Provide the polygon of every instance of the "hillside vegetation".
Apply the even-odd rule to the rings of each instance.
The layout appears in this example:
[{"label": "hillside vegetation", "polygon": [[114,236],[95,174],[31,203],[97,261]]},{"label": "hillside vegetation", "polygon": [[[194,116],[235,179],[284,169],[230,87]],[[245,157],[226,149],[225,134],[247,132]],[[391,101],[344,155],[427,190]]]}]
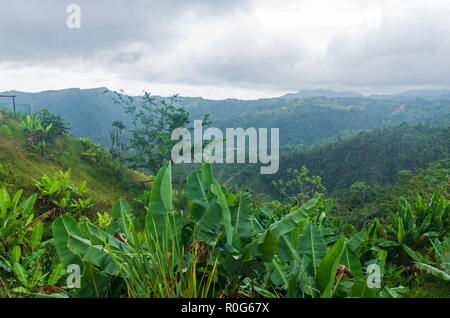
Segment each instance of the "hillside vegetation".
[{"label": "hillside vegetation", "polygon": [[331,194],[335,190],[348,188],[356,182],[384,185],[395,183],[401,170],[409,170],[412,175],[418,168],[426,168],[429,163],[449,158],[450,148],[450,127],[432,127],[425,125],[410,125],[404,124],[399,126],[380,129],[362,133],[350,138],[325,144],[300,151],[292,151],[281,156],[279,173],[275,175],[267,175],[259,176],[259,168],[254,165],[247,165],[243,167],[239,165],[217,165],[221,175],[234,175],[232,183],[240,186],[244,185],[250,188],[273,195],[277,196],[277,189],[272,186],[272,181],[287,180],[288,176],[287,169],[294,169],[300,170],[302,166],[306,166],[312,175],[320,176],[323,184]]},{"label": "hillside vegetation", "polygon": [[[155,179],[129,169],[92,141],[68,136],[62,119],[46,112],[28,116],[18,116],[2,112],[0,116],[0,183],[0,297],[215,297],[239,298],[284,297],[303,298],[356,297],[450,297],[449,185],[447,160],[432,164],[426,169],[415,169],[417,165],[426,165],[442,156],[448,158],[448,128],[432,128],[424,126],[403,126],[380,130],[306,152],[304,157],[311,156],[311,163],[323,157],[332,168],[320,172],[330,174],[330,180],[350,177],[352,173],[380,182],[377,168],[366,175],[357,173],[368,168],[357,160],[374,160],[368,162],[385,173],[386,182],[391,181],[387,167],[398,161],[393,169],[404,169],[396,184],[376,187],[360,182],[333,193],[333,200],[327,192],[319,176],[311,176],[307,168],[289,170],[285,176],[289,179],[274,183],[284,200],[274,200],[266,195],[234,185],[230,191],[214,177],[213,168],[208,162],[190,173],[184,181],[173,172],[170,160],[159,169]],[[78,280],[72,276],[78,267],[81,275]],[[253,173],[252,182],[259,176]],[[146,190],[151,180],[151,191]]]},{"label": "hillside vegetation", "polygon": [[36,191],[35,180],[39,180],[45,175],[51,176],[60,171],[70,171],[72,181],[79,185],[86,179],[88,191],[92,193],[97,204],[96,209],[100,211],[109,209],[115,201],[121,198],[126,198],[130,199],[140,195],[145,188],[149,177],[125,167],[118,162],[110,159],[108,153],[97,145],[87,139],[75,139],[66,134],[58,135],[46,145],[45,151],[36,153],[29,150],[27,146],[29,134],[20,123],[24,116],[15,116],[4,111],[0,111],[0,188],[7,187],[12,193],[22,188],[25,194],[30,194]]},{"label": "hillside vegetation", "polygon": [[[395,126],[405,122],[410,124],[421,123],[446,126],[450,125],[450,99],[430,100],[415,98],[397,100],[365,97],[337,97],[329,98],[317,96],[298,99],[272,98],[253,100],[228,99],[219,101],[188,97],[177,97],[178,104],[189,112],[191,122],[202,119],[205,114],[210,114],[213,126],[222,129],[235,127],[280,128],[280,144],[283,149],[302,149],[311,145],[354,135],[360,132],[390,126]],[[77,137],[88,138],[108,149],[110,142],[109,132],[114,121],[119,120],[129,126],[131,122],[123,107],[113,102],[114,95],[105,88],[87,89],[89,90],[72,89],[34,93],[15,92],[18,103],[30,104],[32,113],[42,109],[47,109],[62,116],[70,125],[72,134]],[[142,97],[131,97],[136,108],[141,107]],[[155,96],[155,100],[168,100],[166,98]]]}]

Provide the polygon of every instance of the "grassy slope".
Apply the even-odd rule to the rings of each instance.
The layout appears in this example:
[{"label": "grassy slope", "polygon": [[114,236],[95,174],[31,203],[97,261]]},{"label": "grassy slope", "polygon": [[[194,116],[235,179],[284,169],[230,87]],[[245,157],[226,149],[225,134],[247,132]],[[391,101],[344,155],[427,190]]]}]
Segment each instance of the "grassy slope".
[{"label": "grassy slope", "polygon": [[45,174],[50,176],[59,170],[65,171],[70,168],[72,180],[78,184],[87,179],[87,185],[96,203],[95,209],[99,211],[110,211],[109,207],[118,199],[123,198],[133,204],[133,199],[141,195],[146,185],[131,187],[127,186],[131,182],[149,180],[144,175],[121,166],[109,160],[98,160],[89,158],[83,155],[84,150],[81,142],[69,136],[62,136],[56,139],[48,148],[44,156],[29,153],[25,147],[27,136],[17,120],[4,112],[0,112],[0,188],[6,187],[10,193],[23,188],[26,194],[36,192],[33,179],[39,179]]}]

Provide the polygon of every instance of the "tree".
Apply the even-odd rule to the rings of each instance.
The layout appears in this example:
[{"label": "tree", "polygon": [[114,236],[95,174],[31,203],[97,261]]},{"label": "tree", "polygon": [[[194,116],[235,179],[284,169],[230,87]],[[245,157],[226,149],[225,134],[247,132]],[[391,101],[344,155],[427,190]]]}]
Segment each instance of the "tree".
[{"label": "tree", "polygon": [[[110,151],[116,156],[121,156],[125,147],[121,139],[123,130],[127,130],[130,136],[125,152],[129,154],[125,159],[133,169],[147,169],[153,172],[157,171],[165,165],[168,160],[171,160],[171,151],[175,143],[171,139],[172,132],[177,128],[184,128],[190,122],[189,117],[189,113],[184,108],[176,106],[178,94],[167,99],[154,97],[149,92],[144,92],[142,99],[142,104],[140,107],[136,106],[134,98],[117,92],[113,92],[115,95],[113,99],[115,103],[123,106],[126,113],[130,115],[131,119],[131,127],[127,129],[122,122],[117,121],[112,124],[116,129],[115,133],[111,134],[113,145]],[[203,121],[203,125],[210,125],[209,115],[205,115]]]},{"label": "tree", "polygon": [[291,204],[297,205],[301,205],[305,203],[316,193],[326,193],[326,188],[322,184],[322,179],[318,176],[309,176],[309,170],[304,166],[302,166],[301,170],[291,169],[292,168],[287,169],[288,180],[284,182],[283,180],[273,181],[272,180],[272,184],[279,190],[280,194],[284,196]]},{"label": "tree", "polygon": [[125,136],[123,135],[123,131],[126,130],[126,126],[120,121],[114,121],[112,125],[115,129],[110,131],[111,145],[110,150],[110,154],[113,159],[123,160],[129,148],[128,143]]},{"label": "tree", "polygon": [[364,182],[354,182],[350,187],[350,191],[353,197],[354,195],[361,205],[362,206],[364,206],[367,201],[370,189],[372,188]]}]

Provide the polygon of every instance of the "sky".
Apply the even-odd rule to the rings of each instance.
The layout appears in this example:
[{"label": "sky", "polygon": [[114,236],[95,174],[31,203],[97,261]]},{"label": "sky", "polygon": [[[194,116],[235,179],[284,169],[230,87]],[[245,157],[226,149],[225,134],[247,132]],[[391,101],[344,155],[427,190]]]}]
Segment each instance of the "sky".
[{"label": "sky", "polygon": [[[0,0],[2,11],[0,18],[0,91],[13,90],[32,92],[78,87],[83,88],[105,87],[124,90],[127,94],[140,94],[144,89],[156,95],[166,96],[176,94],[214,99],[236,98],[252,99],[276,96],[305,89],[333,89],[339,91],[354,91],[366,94],[381,93],[392,93],[413,89],[450,89],[450,1],[446,0],[161,0]],[[73,14],[67,10],[71,3],[80,7],[80,28],[68,28],[67,21]]]}]

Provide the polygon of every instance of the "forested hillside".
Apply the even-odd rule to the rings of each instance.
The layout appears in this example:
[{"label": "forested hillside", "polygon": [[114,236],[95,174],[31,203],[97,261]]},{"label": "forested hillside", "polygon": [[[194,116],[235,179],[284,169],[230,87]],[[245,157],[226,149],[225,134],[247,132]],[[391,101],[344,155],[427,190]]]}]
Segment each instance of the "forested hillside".
[{"label": "forested hillside", "polygon": [[[404,124],[396,127],[385,128],[359,134],[351,138],[315,147],[299,152],[290,152],[280,158],[280,172],[276,175],[275,179],[286,179],[286,172],[287,168],[299,169],[303,166],[307,167],[313,175],[320,176],[325,187],[330,191],[346,188],[359,181],[374,184],[384,185],[389,183],[393,183],[397,180],[399,171],[406,170],[413,172],[419,168],[425,168],[431,162],[449,158],[450,148],[450,127],[431,127],[423,125],[408,125]],[[252,187],[251,181],[258,172],[255,166],[252,171],[246,167],[234,178],[235,182]],[[255,188],[262,192],[273,193],[275,189],[271,187],[272,176],[261,176],[260,183],[254,185]]]},{"label": "forested hillside", "polygon": [[[269,182],[250,169],[242,170],[233,191],[228,190],[215,179],[212,166],[207,163],[187,176],[172,171],[170,160],[152,177],[127,168],[124,163],[88,139],[74,139],[67,135],[68,129],[60,116],[44,111],[29,116],[0,112],[0,259],[1,297],[271,297],[448,297],[449,274],[448,269],[448,166],[436,165],[427,170],[403,172],[403,177],[394,188],[356,183],[329,196],[319,177],[310,174],[306,168],[289,170],[287,182],[276,182],[279,195],[267,196]],[[313,148],[305,152],[293,153],[282,159],[284,169],[299,162],[309,164],[313,172],[323,175],[324,184],[338,188],[366,178],[368,182],[391,182],[398,169],[414,169],[438,158],[448,158],[449,129],[403,125],[360,134],[351,139]],[[382,284],[366,286],[367,267],[376,265],[383,274]],[[73,265],[82,268],[79,288],[74,288],[67,278]],[[243,171],[250,177],[248,185],[238,185],[246,182]]]},{"label": "forested hillside", "polygon": [[[429,100],[413,98],[398,101],[386,99],[377,99],[361,97],[311,97],[299,99],[276,98],[253,100],[241,100],[231,99],[220,101],[208,100],[201,98],[178,97],[178,104],[189,112],[191,121],[203,118],[204,114],[209,114],[214,126],[222,129],[234,127],[280,128],[280,144],[282,149],[299,149],[332,139],[344,138],[360,132],[388,126],[394,126],[404,123],[426,123],[432,125],[450,125],[450,100]],[[45,108],[62,116],[70,125],[72,134],[77,137],[89,138],[107,148],[111,143],[109,135],[113,121],[119,120],[127,124],[131,123],[122,106],[113,102],[114,95],[105,88],[87,90],[73,89],[35,93],[8,92],[16,94],[18,103],[30,104],[32,113]],[[133,103],[139,108],[142,103],[142,97],[133,97]]]}]

